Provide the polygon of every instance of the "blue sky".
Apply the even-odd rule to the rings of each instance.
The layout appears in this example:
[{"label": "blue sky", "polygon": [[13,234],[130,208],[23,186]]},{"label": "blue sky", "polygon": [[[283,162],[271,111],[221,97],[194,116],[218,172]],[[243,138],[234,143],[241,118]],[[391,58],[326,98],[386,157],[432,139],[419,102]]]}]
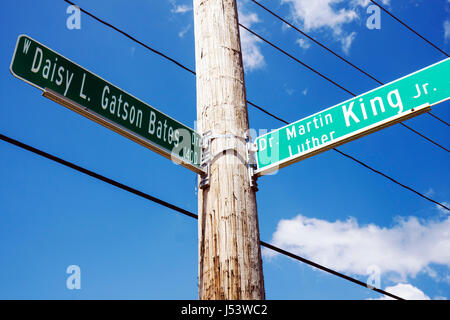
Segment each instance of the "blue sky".
[{"label": "blue sky", "polygon": [[[0,299],[197,299],[197,221],[0,141]],[[196,174],[41,96],[41,91],[11,76],[9,68],[17,37],[26,34],[188,126],[194,127],[196,116],[195,77],[82,13],[80,30],[69,30],[66,26],[68,4],[62,1],[6,1],[0,14],[2,47],[0,58],[1,133],[41,149],[196,213]],[[380,287],[407,298],[445,299],[450,297],[450,220],[447,212],[333,151],[328,151],[259,179],[258,204],[261,238],[366,282],[373,267],[380,269]],[[323,0],[315,2],[300,0],[266,0],[262,2],[383,82],[388,82],[444,59],[444,55],[414,35],[385,14],[381,14],[381,30],[368,30],[365,0]],[[349,95],[241,30],[248,99],[291,122],[348,99]],[[448,154],[402,127],[397,125],[339,147],[345,152],[440,202],[450,203]],[[191,68],[195,68],[192,3],[187,0],[158,1],[154,0],[78,0],[77,4]],[[380,295],[285,257],[262,250],[267,299],[377,299]],[[241,22],[359,95],[374,88],[378,84],[282,24],[248,0],[239,0]],[[450,3],[446,0],[384,0],[390,10],[444,50],[450,51]],[[408,125],[449,148],[449,127],[426,114],[407,121]],[[275,129],[283,124],[249,106],[250,127],[256,130]],[[77,264],[81,270],[81,290],[68,290],[66,267]],[[450,121],[449,101],[434,106],[433,114]]]}]

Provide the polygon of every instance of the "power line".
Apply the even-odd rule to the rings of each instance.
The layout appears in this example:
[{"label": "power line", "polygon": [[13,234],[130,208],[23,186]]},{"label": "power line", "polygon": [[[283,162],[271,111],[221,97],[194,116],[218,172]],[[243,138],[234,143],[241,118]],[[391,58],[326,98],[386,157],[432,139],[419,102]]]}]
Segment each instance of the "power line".
[{"label": "power line", "polygon": [[[443,208],[450,211],[450,208],[443,204],[435,200],[431,199],[431,198],[404,184],[400,182],[386,174],[380,171],[375,169],[361,161],[350,155],[345,153],[337,148],[333,148],[333,150],[345,157],[349,159],[354,161],[359,164],[375,173],[380,175],[392,182],[410,191],[411,191],[417,195]],[[285,120],[280,118],[276,118],[280,121],[286,124],[290,123]]]},{"label": "power line", "polygon": [[[335,271],[301,257],[290,252],[279,248],[272,245],[263,241],[260,241],[261,245],[262,245],[272,250],[292,258],[305,263],[319,269],[337,276],[345,279],[359,285],[373,290],[374,291],[384,294],[386,294],[386,292],[380,289],[376,288],[370,288],[363,282]],[[388,296],[398,300],[406,300],[404,299],[389,293]]]},{"label": "power line", "polygon": [[[375,173],[380,175],[386,178],[392,182],[406,189],[431,202],[445,209],[450,211],[450,208],[443,204],[438,202],[423,194],[410,187],[403,184],[391,177],[384,173],[380,171],[375,169],[361,161],[348,154],[347,154],[336,148],[332,149],[337,152],[343,156],[356,162],[359,164]],[[278,120],[286,124],[290,123],[285,120],[277,117]],[[263,108],[262,110],[265,112]]]},{"label": "power line", "polygon": [[264,38],[260,35],[240,23],[239,22],[239,26],[246,30],[250,33],[258,38],[276,49],[295,61],[318,75],[336,86],[346,92],[353,96],[357,95],[342,86],[322,73],[311,67],[290,54],[276,45]]},{"label": "power line", "polygon": [[443,204],[438,202],[423,194],[417,191],[412,188],[405,185],[401,183],[389,176],[379,171],[368,166],[364,163],[347,154],[344,153],[336,148],[332,149],[334,150],[342,155],[351,159],[370,170],[384,177],[408,190],[409,190],[421,197],[445,209],[450,211],[450,208]]},{"label": "power line", "polygon": [[247,99],[247,103],[266,114],[275,119],[286,124],[288,124],[290,123],[277,116],[273,114],[261,107],[248,100]]},{"label": "power line", "polygon": [[444,150],[445,151],[450,152],[450,150],[449,150],[436,142],[432,140],[426,136],[415,130],[409,126],[403,123],[399,123],[405,127],[418,135],[431,143]]},{"label": "power line", "polygon": [[[158,55],[172,62],[187,71],[195,75],[197,75],[195,71],[187,67],[176,60],[153,48],[140,41],[132,36],[128,33],[99,18],[96,16],[80,7],[78,7],[81,11],[94,19],[99,22],[109,27],[125,36],[131,40],[137,43]],[[309,69],[332,83],[348,93],[356,97],[356,95],[343,87],[324,75],[297,59],[280,48],[274,45],[254,32],[244,26],[241,24],[240,25],[244,28],[253,34],[267,43],[273,46],[296,61]],[[402,123],[401,124],[405,127],[432,143],[448,152],[448,150],[436,142],[426,137],[415,130],[407,126]],[[280,118],[251,102],[247,100],[248,103],[272,117],[280,121]],[[359,70],[364,73],[368,75],[368,74],[344,59],[346,61]],[[74,3],[68,0],[64,0],[68,4],[75,5]],[[372,77],[376,82],[380,82]]]},{"label": "power line", "polygon": [[[296,31],[312,41],[338,58],[352,67],[381,85],[384,85],[384,83],[376,78],[372,75],[354,64],[347,59],[337,53],[305,32],[301,30],[296,26],[286,20],[276,13],[260,3],[255,0],[250,0],[264,10],[272,15]],[[448,125],[448,123],[439,117],[433,114],[429,110],[428,114],[438,120]]]},{"label": "power line", "polygon": [[398,22],[408,29],[416,35],[425,41],[443,54],[449,57],[449,56],[445,51],[441,49],[423,36],[421,35],[412,28],[398,18],[386,9],[381,5],[375,1],[373,0],[369,0],[376,5],[386,13],[396,20]]},{"label": "power line", "polygon": [[354,64],[343,57],[320,42],[315,39],[306,33],[277,14],[260,3],[259,2],[255,0],[250,0],[253,2],[263,9],[289,26],[318,45],[320,46],[340,59],[359,71],[372,79],[376,82],[381,85],[383,84],[382,82],[378,80],[370,74],[358,67]]},{"label": "power line", "polygon": [[[87,14],[92,17],[96,20],[117,31],[125,35],[130,39],[142,45],[146,48],[150,48],[151,51],[167,59],[167,56],[135,39],[134,37],[128,35],[128,34],[97,17],[81,8],[80,9],[81,11]],[[361,161],[341,151],[336,148],[333,149],[339,153],[371,170],[372,172],[377,173],[389,179],[390,181],[395,183],[402,187],[406,187],[403,184],[399,183],[394,179],[383,173],[373,168]],[[280,118],[269,112],[263,108],[247,100],[247,104],[248,103],[259,110],[285,124],[289,124],[289,122]],[[450,211],[450,209],[444,205],[436,202],[436,201],[428,199],[429,198],[414,190],[415,193],[420,194],[422,198],[429,200]],[[176,64],[195,75],[195,71],[191,70],[178,62]],[[63,0],[72,5],[76,5],[68,0]],[[173,59],[169,58],[169,60],[175,63]],[[408,190],[413,190],[412,188],[407,187]]]},{"label": "power line", "polygon": [[176,60],[151,47],[140,41],[129,34],[105,21],[101,19],[80,7],[68,0],[62,0],[71,5],[76,6],[80,9],[80,11],[86,14],[97,21],[107,26],[120,33],[126,37],[158,55],[159,55],[177,65],[187,71],[195,75],[195,71],[185,66]]},{"label": "power line", "polygon": [[[290,58],[305,67],[317,74],[328,81],[354,97],[356,97],[356,94],[350,91],[331,79],[315,69],[306,64],[287,52],[271,42],[247,27],[239,23],[239,25],[250,33],[271,46]],[[410,127],[402,122],[399,124],[407,129],[425,139],[445,151],[449,152],[450,151],[438,143],[429,138],[415,130]]]},{"label": "power line", "polygon": [[[198,219],[198,215],[153,196],[104,176],[70,162],[24,143],[4,135],[0,133],[0,139],[11,144],[53,161],[63,165],[94,178],[102,181],[121,189],[151,201],[175,211],[195,219]],[[282,254],[322,270],[349,281],[382,294],[384,294],[398,300],[404,300],[404,299],[383,290],[369,286],[363,282],[323,266],[282,249],[263,241],[259,241],[261,245]]]},{"label": "power line", "polygon": [[174,205],[162,200],[130,187],[111,179],[77,165],[50,154],[2,134],[0,134],[0,139],[11,144],[58,163],[82,173],[92,177],[139,196],[169,208],[173,210],[191,217],[196,218],[198,216],[186,210],[180,208]]},{"label": "power line", "polygon": [[430,112],[428,112],[429,115],[435,118],[443,123],[448,126],[450,126],[450,124],[448,123],[444,120]]}]

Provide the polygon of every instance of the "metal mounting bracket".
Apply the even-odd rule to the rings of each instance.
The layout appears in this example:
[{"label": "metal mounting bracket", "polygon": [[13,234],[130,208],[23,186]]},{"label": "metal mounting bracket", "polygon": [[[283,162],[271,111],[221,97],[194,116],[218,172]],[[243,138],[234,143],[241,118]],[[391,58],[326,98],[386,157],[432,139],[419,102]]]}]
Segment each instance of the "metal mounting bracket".
[{"label": "metal mounting bracket", "polygon": [[202,151],[201,156],[201,166],[205,173],[201,175],[201,178],[199,186],[201,190],[209,187],[210,185],[210,175],[211,153],[211,149],[210,151],[212,132],[208,131],[203,134],[201,144]]},{"label": "metal mounting bracket", "polygon": [[249,137],[244,138],[231,134],[213,135],[211,131],[208,131],[203,134],[202,139],[201,148],[202,146],[201,167],[205,173],[201,175],[201,178],[199,186],[202,189],[208,188],[210,185],[210,169],[212,161],[216,158],[216,156],[225,152],[232,149],[228,148],[216,153],[213,157],[211,154],[211,141],[218,138],[236,138],[245,142],[246,146],[246,160],[249,177],[250,187],[256,190],[258,190],[255,172],[256,169],[255,154],[257,150],[257,145],[251,141]]},{"label": "metal mounting bracket", "polygon": [[256,167],[256,163],[255,156],[258,149],[256,143],[252,142],[250,136],[249,138],[248,136],[246,145],[247,149],[247,162],[249,178],[250,186],[252,188],[256,191],[258,191],[257,179],[257,175],[255,173]]}]

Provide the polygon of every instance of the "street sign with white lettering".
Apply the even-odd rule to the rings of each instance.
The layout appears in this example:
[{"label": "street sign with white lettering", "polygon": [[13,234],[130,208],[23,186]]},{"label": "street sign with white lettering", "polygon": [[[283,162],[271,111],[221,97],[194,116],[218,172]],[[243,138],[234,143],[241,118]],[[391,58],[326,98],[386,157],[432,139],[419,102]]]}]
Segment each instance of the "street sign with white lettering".
[{"label": "street sign with white lettering", "polygon": [[270,173],[276,170],[314,155],[412,117],[429,111],[431,106],[444,101],[450,98],[450,57],[442,61],[397,80],[322,111],[259,137],[255,141],[257,146],[256,161],[257,168],[255,172],[259,176]]},{"label": "street sign with white lettering", "polygon": [[166,157],[188,168],[197,173],[203,173],[201,166],[201,136],[192,129],[184,125],[78,65],[36,41],[25,35],[19,35],[10,69],[14,76],[42,90],[43,95],[89,118]]}]

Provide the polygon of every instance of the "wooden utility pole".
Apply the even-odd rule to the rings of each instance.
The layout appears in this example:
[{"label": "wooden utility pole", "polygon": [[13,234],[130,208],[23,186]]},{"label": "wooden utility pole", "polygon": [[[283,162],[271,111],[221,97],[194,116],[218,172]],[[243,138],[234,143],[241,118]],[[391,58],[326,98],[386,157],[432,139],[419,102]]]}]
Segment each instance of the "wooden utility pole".
[{"label": "wooden utility pole", "polygon": [[198,129],[200,133],[212,132],[209,146],[211,156],[209,186],[199,190],[198,199],[199,221],[199,299],[265,299],[255,190],[250,186],[245,139],[249,128],[241,48],[236,0],[193,0],[195,31]]}]

